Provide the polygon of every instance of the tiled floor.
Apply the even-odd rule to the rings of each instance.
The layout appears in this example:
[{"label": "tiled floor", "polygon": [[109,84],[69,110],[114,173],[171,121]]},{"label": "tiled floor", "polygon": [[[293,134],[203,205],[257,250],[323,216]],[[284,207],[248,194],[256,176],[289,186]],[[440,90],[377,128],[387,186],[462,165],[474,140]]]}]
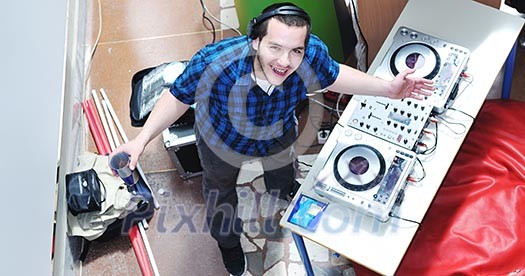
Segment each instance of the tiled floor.
[{"label": "tiled floor", "polygon": [[[189,59],[198,49],[212,40],[212,34],[203,26],[202,11],[198,1],[168,0],[143,1],[139,0],[115,1],[101,0],[102,23],[100,40],[92,63],[90,85],[92,89],[104,88],[129,138],[134,137],[141,129],[131,127],[129,115],[130,81],[134,73],[142,69],[170,61]],[[141,159],[141,165],[161,206],[151,221],[146,232],[161,275],[226,275],[216,243],[203,229],[203,203],[199,177],[181,181],[163,145],[160,135],[146,149]],[[259,202],[256,215],[245,217],[247,233],[242,242],[248,254],[249,272],[253,275],[305,275],[289,232],[275,227],[280,214],[279,209],[270,210],[272,199],[261,191],[259,178],[251,185],[242,182],[238,190],[248,205]],[[122,237],[106,243],[94,243],[82,268],[83,275],[142,275],[128,237]],[[310,249],[318,275],[348,275],[352,272],[347,262],[328,251],[312,244]],[[525,100],[525,70],[525,49],[519,49],[513,83],[512,98]],[[99,26],[97,1],[89,1],[88,32],[91,42],[95,41]],[[205,1],[210,11],[218,18],[220,12],[219,0]],[[191,224],[181,224],[181,214],[192,214]],[[226,32],[218,31],[217,39],[233,35],[231,31]],[[94,149],[93,142],[88,138],[89,148]],[[314,136],[308,134],[305,144]],[[314,147],[308,152],[316,152],[319,148]]]}]

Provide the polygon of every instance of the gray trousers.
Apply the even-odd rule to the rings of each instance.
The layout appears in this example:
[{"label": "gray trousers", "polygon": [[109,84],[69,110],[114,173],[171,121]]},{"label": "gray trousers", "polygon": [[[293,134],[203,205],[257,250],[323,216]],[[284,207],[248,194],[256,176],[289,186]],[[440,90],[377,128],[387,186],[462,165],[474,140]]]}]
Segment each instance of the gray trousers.
[{"label": "gray trousers", "polygon": [[[222,248],[233,248],[239,244],[242,231],[242,221],[237,215],[238,199],[236,188],[237,179],[242,162],[255,158],[238,154],[234,156],[216,149],[212,150],[200,136],[197,127],[195,127],[196,143],[201,164],[203,169],[202,182],[204,198],[206,202],[206,222],[212,236]],[[292,130],[287,132],[267,157],[261,157],[262,164],[264,171],[264,181],[267,192],[284,199],[292,190],[295,179],[295,173],[293,144],[296,138],[296,129],[292,128]]]}]

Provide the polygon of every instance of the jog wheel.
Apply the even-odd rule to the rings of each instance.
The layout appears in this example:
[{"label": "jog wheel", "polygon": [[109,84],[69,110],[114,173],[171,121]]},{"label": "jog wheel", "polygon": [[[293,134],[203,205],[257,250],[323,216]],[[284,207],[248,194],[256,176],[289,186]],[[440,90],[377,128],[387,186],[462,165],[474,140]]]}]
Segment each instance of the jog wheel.
[{"label": "jog wheel", "polygon": [[433,79],[439,71],[440,67],[440,57],[436,50],[430,46],[420,43],[409,43],[411,44],[406,44],[397,49],[393,54],[390,61],[390,68],[393,75],[396,76],[400,72],[409,69],[417,69],[413,75],[414,77],[422,77],[428,79]]},{"label": "jog wheel", "polygon": [[334,164],[334,175],[339,184],[348,189],[355,191],[363,191],[368,190],[376,186],[383,179],[385,172],[385,161],[381,153],[371,146],[360,144],[362,145],[353,145],[342,150],[335,159]]}]

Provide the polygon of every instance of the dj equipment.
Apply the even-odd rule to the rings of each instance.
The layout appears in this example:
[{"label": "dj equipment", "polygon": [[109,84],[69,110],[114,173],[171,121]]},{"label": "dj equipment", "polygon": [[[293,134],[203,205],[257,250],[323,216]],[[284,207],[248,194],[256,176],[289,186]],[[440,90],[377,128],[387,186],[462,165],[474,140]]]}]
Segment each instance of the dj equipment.
[{"label": "dj equipment", "polygon": [[395,100],[383,97],[375,97],[365,96],[353,97],[360,103],[354,111],[348,125],[385,140],[410,150],[414,149],[421,136],[422,131],[428,123],[429,116],[433,113],[442,113],[449,107],[455,98],[461,73],[465,70],[469,55],[469,50],[406,27],[400,27],[394,36],[393,42],[379,66],[372,75],[385,79],[391,80],[400,72],[410,68],[415,68],[414,76],[427,78],[434,81],[435,89],[433,95],[421,101],[410,99]]},{"label": "dj equipment", "polygon": [[256,39],[259,35],[259,27],[262,22],[274,16],[279,15],[294,15],[299,16],[303,18],[310,24],[311,21],[309,15],[305,11],[298,7],[290,5],[285,5],[273,10],[263,13],[257,17],[250,20],[247,27],[247,36],[252,39]]},{"label": "dj equipment", "polygon": [[412,169],[416,155],[412,152],[390,143],[385,142],[361,131],[349,128],[340,135],[336,146],[330,155],[327,162],[317,177],[314,189],[317,193],[345,206],[350,206],[361,212],[372,216],[383,222],[389,220],[389,214]]},{"label": "dj equipment", "polygon": [[358,96],[354,96],[354,100],[358,101],[359,103],[352,114],[347,126],[355,128],[379,138],[412,151],[416,146],[422,135],[422,131],[428,124],[428,119],[431,113],[433,107],[427,103],[418,100],[410,99],[395,100],[383,97]]},{"label": "dj equipment", "polygon": [[424,100],[406,99],[395,100],[383,97],[367,96],[354,96],[351,101],[358,101],[351,104],[355,107],[338,138],[337,143],[316,179],[314,190],[320,195],[340,204],[385,222],[389,219],[392,207],[401,204],[407,179],[413,168],[416,158],[416,148],[422,137],[424,128],[429,124],[429,117],[436,113],[442,113],[451,105],[456,96],[458,85],[469,58],[469,50],[464,48],[406,27],[400,27],[394,36],[392,44],[373,75],[391,81],[398,73],[410,68],[416,68],[413,76],[434,80],[435,92]]},{"label": "dj equipment", "polygon": [[410,68],[417,69],[413,76],[422,77],[433,80],[435,88],[433,95],[423,101],[433,106],[434,112],[441,113],[451,105],[456,96],[459,81],[462,72],[466,71],[466,66],[471,52],[465,48],[442,40],[406,27],[400,27],[394,36],[392,44],[383,59],[380,65],[374,73],[374,75],[388,80],[392,79],[400,72]]}]

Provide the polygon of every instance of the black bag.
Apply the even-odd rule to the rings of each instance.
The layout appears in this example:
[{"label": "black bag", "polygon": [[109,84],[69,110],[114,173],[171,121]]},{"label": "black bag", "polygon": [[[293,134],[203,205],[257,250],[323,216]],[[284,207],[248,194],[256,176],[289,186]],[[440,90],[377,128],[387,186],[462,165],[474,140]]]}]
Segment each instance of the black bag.
[{"label": "black bag", "polygon": [[[110,241],[116,237],[128,235],[131,227],[137,224],[144,219],[148,222],[152,219],[155,209],[153,196],[151,191],[142,178],[141,176],[137,183],[132,186],[133,192],[138,195],[142,196],[143,200],[137,205],[137,209],[133,212],[128,214],[126,217],[117,219],[116,221],[109,225],[104,234],[97,238],[96,241],[101,242],[106,242]],[[78,259],[84,262],[91,247],[92,241],[84,239],[80,254]]]},{"label": "black bag", "polygon": [[[164,89],[170,86],[173,82],[183,71],[188,63],[188,61],[176,61],[172,62],[164,63],[154,67],[150,67],[139,71],[134,74],[131,81],[131,85],[130,112],[131,125],[135,127],[142,127],[146,121],[152,109],[156,102],[160,97]],[[191,120],[194,117],[189,116]]]},{"label": "black bag", "polygon": [[72,173],[66,175],[66,194],[69,211],[75,216],[81,213],[101,210],[101,205],[105,200],[105,188],[94,169],[89,169],[89,170]]}]

